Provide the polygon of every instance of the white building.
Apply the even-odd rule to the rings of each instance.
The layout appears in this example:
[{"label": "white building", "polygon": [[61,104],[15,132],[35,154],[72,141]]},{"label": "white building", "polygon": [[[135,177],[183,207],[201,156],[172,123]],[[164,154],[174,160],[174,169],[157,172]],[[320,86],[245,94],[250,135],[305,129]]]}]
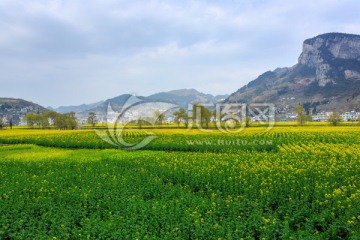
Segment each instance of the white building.
[{"label": "white building", "polygon": [[[357,120],[360,115],[360,113],[358,112],[353,111],[349,112],[346,112],[340,115],[342,116],[343,121],[357,121]],[[317,121],[322,122],[328,121],[329,117],[331,114],[331,112],[320,112],[313,116],[313,121]]]},{"label": "white building", "polygon": [[346,112],[342,114],[341,115],[341,116],[344,122],[345,121],[357,121],[357,120],[360,115],[360,113],[358,112],[353,111],[349,112]]},{"label": "white building", "polygon": [[331,113],[332,112],[320,112],[313,116],[313,121],[324,122],[328,121],[329,117]]}]

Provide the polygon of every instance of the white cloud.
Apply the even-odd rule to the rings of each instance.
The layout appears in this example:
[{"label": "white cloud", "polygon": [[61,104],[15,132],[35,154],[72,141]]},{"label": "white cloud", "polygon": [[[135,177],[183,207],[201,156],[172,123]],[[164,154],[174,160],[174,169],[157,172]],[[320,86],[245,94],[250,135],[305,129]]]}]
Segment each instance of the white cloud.
[{"label": "white cloud", "polygon": [[232,93],[264,71],[295,64],[300,53],[303,40],[325,32],[339,32],[360,33],[360,6],[356,0],[319,0],[309,1],[261,0],[249,1],[245,0],[233,1],[169,1],[151,0],[147,1],[89,0],[57,0],[51,1],[31,0],[27,1],[15,0],[2,0],[0,4],[0,63],[2,67],[0,82],[5,87],[0,89],[0,95],[26,98],[47,105],[61,105],[93,102],[124,93],[135,92],[143,95],[165,90],[194,87],[204,92],[215,93]]}]

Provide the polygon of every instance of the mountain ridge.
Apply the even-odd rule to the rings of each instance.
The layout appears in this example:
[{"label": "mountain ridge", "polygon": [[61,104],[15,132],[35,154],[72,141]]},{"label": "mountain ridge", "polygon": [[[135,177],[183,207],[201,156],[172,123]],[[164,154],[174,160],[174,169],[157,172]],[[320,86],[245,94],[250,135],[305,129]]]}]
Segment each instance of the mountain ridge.
[{"label": "mountain ridge", "polygon": [[[180,105],[182,107],[187,107],[187,104],[203,102],[217,102],[225,99],[230,95],[215,95],[202,93],[192,88],[188,89],[180,89],[155,93],[148,96],[138,96],[140,99],[152,101],[162,101],[169,102]],[[64,114],[64,110],[69,111],[67,112],[73,111],[77,113],[87,113],[91,111],[98,112],[106,111],[109,103],[117,106],[122,104],[125,100],[129,98],[130,94],[121,94],[121,95],[94,103],[90,104],[84,104],[76,106],[63,106],[52,109],[59,112]]]},{"label": "mountain ridge", "polygon": [[273,71],[268,71],[262,74],[257,78],[230,95],[226,102],[230,103],[241,102],[247,103],[258,102],[268,102],[275,103],[278,109],[290,109],[296,105],[310,105],[313,111],[329,111],[360,110],[360,35],[337,33],[326,33],[307,39],[303,43],[303,50],[298,59],[298,63],[291,67],[287,68],[278,68]]}]

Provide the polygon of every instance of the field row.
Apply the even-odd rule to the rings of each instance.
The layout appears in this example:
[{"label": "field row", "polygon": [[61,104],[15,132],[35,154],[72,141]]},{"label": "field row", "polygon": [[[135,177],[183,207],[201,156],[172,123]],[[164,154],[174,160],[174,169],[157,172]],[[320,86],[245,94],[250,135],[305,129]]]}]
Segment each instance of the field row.
[{"label": "field row", "polygon": [[[215,131],[208,133],[198,131],[174,130],[153,130],[152,132],[155,137],[151,142],[141,148],[147,150],[186,151],[217,152],[259,151],[278,151],[280,146],[285,145],[297,144],[297,145],[314,143],[345,144],[360,144],[360,127],[339,127],[335,128],[327,127],[320,127],[312,128],[309,127],[305,128],[274,128],[269,131],[264,128],[255,128],[245,129],[243,132],[234,134],[225,134],[219,131]],[[109,137],[111,141],[107,142],[102,139],[92,130],[86,131],[67,131],[45,130],[16,130],[12,131],[4,131],[0,132],[0,143],[7,144],[34,144],[42,146],[65,148],[79,148],[96,149],[119,148],[127,148],[124,144],[137,144],[144,140],[148,136],[146,131],[135,130],[119,133],[114,137],[101,130],[101,133]]]}]

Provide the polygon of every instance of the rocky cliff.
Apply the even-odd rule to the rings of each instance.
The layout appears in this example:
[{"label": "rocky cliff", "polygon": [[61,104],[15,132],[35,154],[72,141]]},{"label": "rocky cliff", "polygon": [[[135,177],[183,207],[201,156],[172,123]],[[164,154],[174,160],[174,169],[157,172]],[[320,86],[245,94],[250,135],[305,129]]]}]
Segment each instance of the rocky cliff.
[{"label": "rocky cliff", "polygon": [[279,68],[273,71],[267,72],[261,75],[256,79],[234,93],[228,98],[227,102],[274,102],[279,108],[290,107],[299,104],[306,104],[314,107],[320,110],[360,110],[360,35],[337,33],[327,33],[305,40],[303,44],[303,50],[298,60],[298,64],[290,68]]},{"label": "rocky cliff", "polygon": [[[360,59],[360,36],[356,35],[344,34],[331,33],[327,34],[324,34],[308,40],[304,41],[303,46],[303,51],[299,58],[299,64],[307,65],[308,67],[316,69],[316,80],[319,84],[319,86],[324,86],[329,83],[336,83],[338,79],[337,74],[333,74],[332,70],[339,71],[344,74],[345,78],[358,77],[359,75],[358,69],[359,71],[360,66],[356,66]],[[336,65],[337,60],[342,60],[344,63],[340,67]],[[352,69],[342,69],[348,67]],[[353,62],[354,60],[354,64],[350,64]]]}]

